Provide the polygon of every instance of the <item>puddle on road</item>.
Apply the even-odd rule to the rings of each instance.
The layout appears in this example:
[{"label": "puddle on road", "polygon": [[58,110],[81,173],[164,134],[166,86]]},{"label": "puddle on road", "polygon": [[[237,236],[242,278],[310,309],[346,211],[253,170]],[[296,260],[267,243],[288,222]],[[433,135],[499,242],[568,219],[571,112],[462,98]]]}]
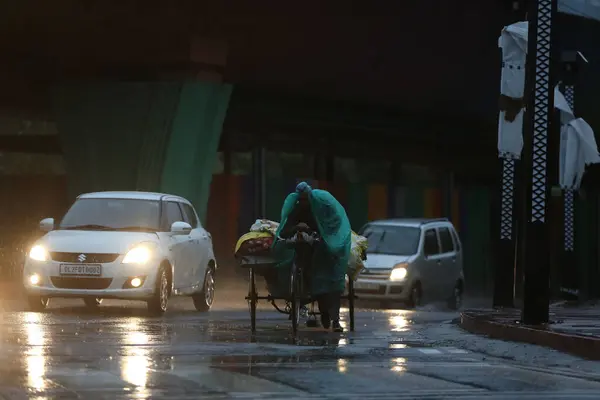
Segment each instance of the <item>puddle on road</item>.
[{"label": "puddle on road", "polygon": [[[80,315],[81,308],[52,311],[46,314],[30,313],[11,314],[0,326],[0,341],[6,344],[6,354],[12,360],[4,365],[1,382],[17,383],[34,391],[46,391],[52,383],[47,376],[58,369],[73,369],[83,376],[89,372],[96,375],[110,367],[119,378],[136,388],[144,388],[152,385],[152,371],[168,371],[175,373],[191,364],[198,363],[207,364],[214,368],[255,376],[262,370],[284,365],[288,368],[306,368],[306,364],[318,365],[328,370],[344,373],[355,358],[367,355],[378,341],[382,348],[399,349],[409,347],[427,347],[421,343],[402,339],[415,323],[412,319],[412,311],[388,310],[357,321],[356,332],[350,332],[347,310],[343,312],[342,324],[346,331],[340,334],[317,328],[302,327],[296,336],[292,335],[290,323],[286,318],[267,314],[257,321],[257,333],[251,334],[248,319],[217,312],[202,316],[185,312],[160,318],[147,318],[140,311],[118,308]],[[397,370],[403,369],[399,361],[392,366]],[[136,395],[144,395],[144,391],[137,391]],[[381,330],[374,333],[372,326]]]},{"label": "puddle on road", "polygon": [[433,346],[429,343],[422,341],[408,339],[400,338],[401,339],[390,340],[389,343],[390,348],[429,348]]}]

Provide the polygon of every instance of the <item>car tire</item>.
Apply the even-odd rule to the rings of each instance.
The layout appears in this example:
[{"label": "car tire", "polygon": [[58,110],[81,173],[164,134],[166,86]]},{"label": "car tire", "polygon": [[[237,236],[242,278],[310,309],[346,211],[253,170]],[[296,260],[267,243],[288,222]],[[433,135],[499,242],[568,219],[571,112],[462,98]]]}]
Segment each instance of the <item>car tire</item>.
[{"label": "car tire", "polygon": [[407,306],[410,308],[415,308],[421,305],[422,301],[422,288],[420,283],[416,282],[412,287],[411,289],[410,296],[407,302]]},{"label": "car tire", "polygon": [[36,296],[28,296],[27,301],[28,299],[28,305],[29,309],[33,312],[42,312],[48,307],[50,299],[48,297]]},{"label": "car tire", "polygon": [[454,289],[453,293],[449,299],[448,300],[447,304],[449,309],[454,310],[458,310],[461,308],[463,300],[463,290],[461,282],[457,282]]},{"label": "car tire", "polygon": [[163,314],[167,311],[170,291],[169,288],[169,281],[166,269],[163,267],[161,267],[157,276],[156,285],[155,291],[151,299],[147,301],[147,305],[149,313],[155,316],[159,316]]},{"label": "car tire", "polygon": [[208,312],[212,306],[214,302],[215,290],[214,267],[209,266],[206,272],[202,291],[196,294],[192,295],[192,299],[195,307],[197,311],[202,312]]},{"label": "car tire", "polygon": [[82,299],[84,300],[85,306],[91,309],[95,309],[98,308],[101,304],[102,303],[102,299],[100,298],[90,297],[86,297]]}]

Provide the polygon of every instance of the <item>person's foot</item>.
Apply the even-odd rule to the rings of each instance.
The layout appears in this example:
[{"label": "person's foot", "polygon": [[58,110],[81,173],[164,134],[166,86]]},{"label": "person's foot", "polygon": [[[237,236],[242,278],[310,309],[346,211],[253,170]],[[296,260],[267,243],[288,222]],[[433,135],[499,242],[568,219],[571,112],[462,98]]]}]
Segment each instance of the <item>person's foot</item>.
[{"label": "person's foot", "polygon": [[335,332],[340,332],[340,333],[344,331],[342,326],[341,325],[339,321],[333,321],[332,324],[332,331]]},{"label": "person's foot", "polygon": [[331,321],[330,317],[328,313],[322,313],[320,319],[321,319],[321,323],[324,329],[329,329],[331,325]]}]

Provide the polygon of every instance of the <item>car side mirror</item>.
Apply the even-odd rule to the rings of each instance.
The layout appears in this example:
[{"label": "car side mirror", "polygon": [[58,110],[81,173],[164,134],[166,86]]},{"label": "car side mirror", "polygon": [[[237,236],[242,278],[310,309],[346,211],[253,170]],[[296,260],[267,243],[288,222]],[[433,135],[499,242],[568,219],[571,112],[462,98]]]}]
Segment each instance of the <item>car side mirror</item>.
[{"label": "car side mirror", "polygon": [[191,233],[192,229],[191,225],[185,222],[181,221],[176,221],[178,222],[174,222],[171,226],[171,233],[175,235],[187,235]]},{"label": "car side mirror", "polygon": [[45,232],[49,232],[53,230],[54,230],[55,224],[54,218],[46,218],[40,221],[40,229]]}]

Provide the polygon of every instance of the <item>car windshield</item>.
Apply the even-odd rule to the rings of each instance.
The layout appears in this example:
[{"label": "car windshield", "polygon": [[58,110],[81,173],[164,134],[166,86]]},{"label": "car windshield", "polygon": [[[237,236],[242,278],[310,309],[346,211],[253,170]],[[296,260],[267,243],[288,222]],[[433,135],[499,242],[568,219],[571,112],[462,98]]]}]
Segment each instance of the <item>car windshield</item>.
[{"label": "car windshield", "polygon": [[400,255],[405,256],[417,254],[420,237],[420,228],[415,227],[401,226],[368,225],[363,230],[362,235],[368,239],[368,246],[367,253],[376,254]]},{"label": "car windshield", "polygon": [[155,232],[159,230],[160,224],[160,202],[154,200],[132,199],[92,198],[83,198],[77,200],[71,207],[63,218],[58,229],[71,230],[110,230],[133,231],[144,231]]}]

